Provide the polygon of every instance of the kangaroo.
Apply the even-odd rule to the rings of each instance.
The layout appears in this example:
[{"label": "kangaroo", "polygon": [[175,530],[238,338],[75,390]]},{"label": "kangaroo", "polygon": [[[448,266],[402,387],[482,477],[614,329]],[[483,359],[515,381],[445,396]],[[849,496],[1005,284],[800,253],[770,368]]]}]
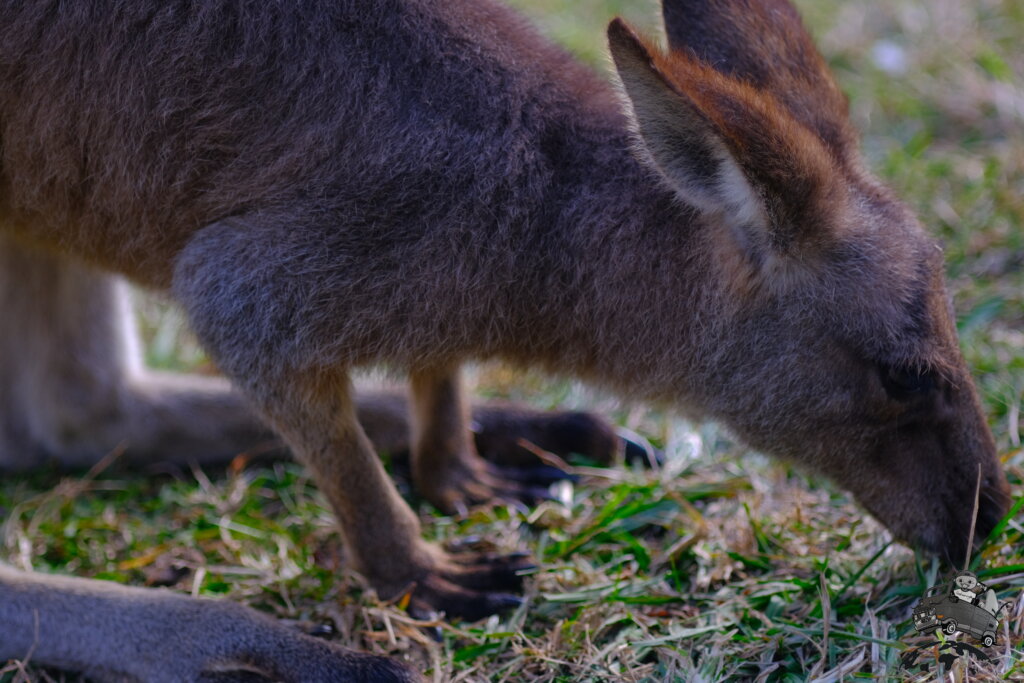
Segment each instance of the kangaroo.
[{"label": "kangaroo", "polygon": [[[381,361],[409,372],[413,480],[445,509],[496,496],[529,496],[480,460],[473,444],[457,367],[467,359],[495,358],[567,372],[632,397],[673,403],[693,415],[722,422],[750,446],[833,478],[903,541],[950,558],[962,557],[968,541],[966,505],[981,467],[980,537],[1007,509],[1008,487],[958,344],[943,277],[941,252],[910,212],[864,167],[842,94],[792,6],[784,0],[664,0],[667,52],[616,19],[607,30],[619,91],[544,40],[510,9],[489,0],[422,0],[136,3],[3,0],[0,11],[0,219],[8,327],[30,336],[3,340],[4,465],[28,467],[35,452],[83,463],[116,438],[129,439],[138,458],[218,457],[272,430],[308,468],[332,505],[351,560],[383,597],[411,593],[412,604],[472,619],[514,605],[525,558],[452,554],[422,539],[417,518],[395,490],[374,450],[395,420],[373,400],[361,405],[348,376],[353,368]],[[332,649],[233,604],[3,569],[0,573],[0,657],[24,657],[122,679],[177,681],[251,670],[287,681],[414,677],[399,664]],[[232,384],[154,375],[118,358],[134,351],[115,312],[118,286],[106,271],[168,293],[184,307],[195,333]],[[40,288],[49,292],[45,302],[25,299]]]}]

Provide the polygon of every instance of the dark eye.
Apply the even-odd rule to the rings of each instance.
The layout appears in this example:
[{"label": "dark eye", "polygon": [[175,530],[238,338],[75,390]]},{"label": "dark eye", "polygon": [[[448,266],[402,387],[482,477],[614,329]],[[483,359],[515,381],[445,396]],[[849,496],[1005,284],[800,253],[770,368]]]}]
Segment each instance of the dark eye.
[{"label": "dark eye", "polygon": [[890,367],[882,366],[881,371],[881,378],[883,386],[890,397],[897,400],[905,401],[930,392],[934,386],[934,379],[931,373],[921,368]]}]

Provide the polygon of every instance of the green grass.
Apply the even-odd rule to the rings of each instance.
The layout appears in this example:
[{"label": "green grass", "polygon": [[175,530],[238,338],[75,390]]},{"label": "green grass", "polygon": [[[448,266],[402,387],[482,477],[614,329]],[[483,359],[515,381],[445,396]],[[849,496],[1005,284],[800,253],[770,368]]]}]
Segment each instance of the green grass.
[{"label": "green grass", "polygon": [[[305,625],[332,624],[337,641],[360,649],[403,657],[437,680],[762,680],[887,680],[896,676],[899,654],[913,639],[909,608],[936,576],[936,564],[897,544],[838,489],[738,448],[715,429],[641,406],[625,406],[574,384],[489,366],[477,370],[481,396],[519,398],[540,406],[595,407],[665,448],[674,458],[662,471],[616,470],[594,473],[575,488],[569,507],[547,502],[526,514],[505,508],[472,511],[465,519],[444,518],[421,506],[428,534],[444,543],[472,535],[486,537],[498,550],[529,549],[542,562],[526,588],[527,604],[514,614],[474,624],[438,624],[440,640],[397,608],[380,603],[348,566],[324,502],[301,467],[286,462],[220,473],[186,472],[174,476],[8,477],[0,485],[0,514],[5,519],[0,554],[15,565],[134,583],[168,579],[174,565],[186,568],[175,583],[180,590],[237,600]],[[848,95],[870,164],[913,208],[944,244],[964,351],[976,378],[1017,499],[1024,495],[1020,421],[1024,373],[1024,5],[1016,0],[804,1],[800,6]],[[1013,602],[991,664],[972,669],[971,679],[1024,680],[1024,548],[1020,518],[1009,520],[984,548],[979,565],[1003,601]],[[516,0],[551,36],[604,69],[603,27],[616,12],[653,32],[658,24],[655,4],[619,0]],[[172,312],[150,313],[150,361],[164,366],[192,368],[203,361],[193,345],[180,343]],[[23,676],[13,664],[0,682]],[[30,670],[30,680],[61,675]]]}]

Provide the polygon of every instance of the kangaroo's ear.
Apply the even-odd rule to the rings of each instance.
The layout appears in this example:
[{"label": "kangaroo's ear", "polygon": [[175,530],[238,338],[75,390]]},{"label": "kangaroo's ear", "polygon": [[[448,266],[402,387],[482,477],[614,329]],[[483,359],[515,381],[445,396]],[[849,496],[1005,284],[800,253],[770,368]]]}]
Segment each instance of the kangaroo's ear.
[{"label": "kangaroo's ear", "polygon": [[626,24],[616,18],[608,28],[611,53],[629,103],[642,152],[685,201],[705,213],[720,214],[740,242],[749,262],[763,263],[781,255],[808,259],[822,242],[833,242],[830,217],[845,191],[835,160],[819,137],[795,119],[770,95],[725,75],[685,54],[664,54],[644,43]]},{"label": "kangaroo's ear", "polygon": [[837,155],[856,151],[857,135],[848,120],[848,103],[805,27],[796,8],[787,0],[663,0],[662,9],[670,50],[688,54],[724,74],[772,94],[795,119],[816,133]]},{"label": "kangaroo's ear", "polygon": [[730,223],[763,225],[766,219],[761,201],[734,158],[712,120],[691,97],[674,89],[655,63],[656,51],[650,48],[620,19],[614,19],[609,27],[608,34],[611,54],[624,90],[632,110],[632,121],[642,147],[654,165],[686,201],[703,212],[726,214]]}]

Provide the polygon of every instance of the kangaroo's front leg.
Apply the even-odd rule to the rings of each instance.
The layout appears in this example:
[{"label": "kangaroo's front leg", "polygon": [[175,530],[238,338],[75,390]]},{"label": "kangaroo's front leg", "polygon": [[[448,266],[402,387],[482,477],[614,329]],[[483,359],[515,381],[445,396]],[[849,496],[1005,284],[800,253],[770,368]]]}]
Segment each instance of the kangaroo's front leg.
[{"label": "kangaroo's front leg", "polygon": [[195,236],[180,257],[175,272],[174,291],[187,310],[199,338],[274,429],[283,437],[297,458],[308,466],[337,516],[340,529],[356,567],[386,599],[412,589],[414,607],[474,619],[517,605],[521,600],[507,592],[521,587],[520,571],[531,565],[521,556],[503,557],[449,554],[421,538],[418,519],[394,487],[359,422],[346,366],[323,360],[319,339],[309,339],[309,333],[326,314],[318,297],[308,295],[324,285],[315,279],[333,263],[283,263],[284,239],[303,239],[299,258],[320,259],[323,249],[305,249],[306,241],[317,239],[294,231],[266,231],[236,220],[209,226]]},{"label": "kangaroo's front leg", "polygon": [[484,503],[502,499],[530,503],[549,497],[545,485],[568,475],[555,468],[536,464],[513,469],[501,467],[485,460],[478,454],[470,428],[469,409],[464,397],[458,367],[414,371],[410,373],[412,421],[412,473],[414,484],[421,495],[444,512],[451,513],[462,511],[470,504]]}]

